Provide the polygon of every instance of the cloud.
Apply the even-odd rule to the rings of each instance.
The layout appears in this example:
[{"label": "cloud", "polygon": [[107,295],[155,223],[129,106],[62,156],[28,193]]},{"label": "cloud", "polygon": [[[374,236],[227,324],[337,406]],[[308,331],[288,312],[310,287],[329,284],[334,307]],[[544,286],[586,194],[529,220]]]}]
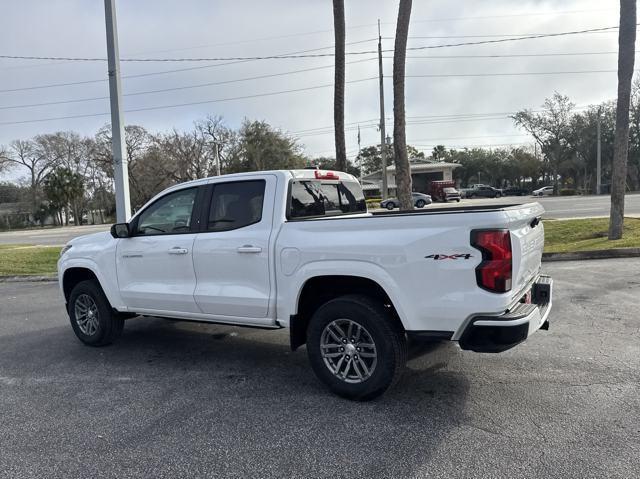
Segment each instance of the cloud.
[{"label": "cloud", "polygon": [[[332,11],[330,2],[268,1],[174,1],[140,0],[133,2],[117,1],[121,57],[205,57],[267,55],[327,47],[319,52],[332,53]],[[568,95],[579,106],[615,97],[616,73],[593,73],[572,75],[431,77],[407,78],[408,141],[429,152],[434,143],[450,146],[513,143],[527,140],[508,118],[424,123],[428,116],[507,112],[537,107],[555,90]],[[616,8],[604,9],[603,3],[595,0],[558,2],[450,1],[414,2],[410,36],[446,38],[411,38],[409,47],[491,38],[448,38],[456,36],[546,33],[617,25]],[[589,34],[496,44],[422,50],[408,53],[407,75],[524,73],[616,69],[616,55],[564,56],[493,58],[416,58],[428,56],[589,52],[616,52],[618,36],[614,33]],[[126,110],[252,95],[333,83],[332,57],[322,58],[266,60],[122,80],[124,91],[130,93],[231,80],[324,66],[329,68],[277,77],[160,93],[125,97],[124,106]],[[44,2],[32,0],[5,4],[0,22],[0,42],[6,55],[105,56],[104,12],[102,2],[71,0]],[[125,114],[126,122],[157,130],[189,127],[193,121],[209,114],[224,116],[231,126],[238,126],[244,117],[261,119],[290,132],[328,127],[325,134],[299,136],[308,153],[332,155],[333,90],[330,86],[310,91]],[[0,60],[0,90],[37,85],[99,79],[106,80],[106,64],[98,62],[65,62]],[[384,49],[393,48],[397,2],[354,0],[347,2],[347,42],[369,41],[348,46],[347,51],[376,50],[377,19],[381,18]],[[377,79],[347,85],[345,123],[362,123],[362,146],[379,142],[379,132],[372,126],[379,114]],[[0,94],[0,107],[5,106],[108,96],[108,84],[104,81],[89,84]],[[93,117],[15,125],[0,125],[0,143],[58,130],[75,130],[89,136],[108,121],[108,116]],[[0,123],[45,118],[108,112],[108,99],[0,111]],[[377,76],[376,55],[348,57],[347,62],[368,57],[372,60],[347,65],[347,81]],[[153,63],[122,63],[123,76],[182,68],[195,64]],[[384,59],[386,116],[392,114],[391,58]],[[356,131],[347,131],[347,148],[352,158],[357,150]],[[387,121],[387,129],[391,133],[392,121]]]}]

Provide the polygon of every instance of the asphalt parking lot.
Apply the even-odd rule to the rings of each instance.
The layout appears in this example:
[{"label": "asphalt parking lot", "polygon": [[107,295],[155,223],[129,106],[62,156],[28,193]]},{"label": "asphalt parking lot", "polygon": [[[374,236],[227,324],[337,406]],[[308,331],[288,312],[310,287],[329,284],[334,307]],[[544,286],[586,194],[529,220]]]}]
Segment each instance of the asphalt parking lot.
[{"label": "asphalt parking lot", "polygon": [[537,333],[524,344],[499,356],[461,352],[454,343],[422,348],[427,353],[411,360],[401,383],[376,402],[356,403],[336,398],[324,390],[309,368],[304,348],[292,354],[287,347],[287,331],[273,332],[153,319],[130,319],[118,344],[98,349],[85,347],[73,337],[54,283],[2,283],[0,287],[0,478],[44,477],[261,477],[341,477],[518,478],[523,477],[640,478],[640,259],[543,264],[555,281],[551,331]]}]

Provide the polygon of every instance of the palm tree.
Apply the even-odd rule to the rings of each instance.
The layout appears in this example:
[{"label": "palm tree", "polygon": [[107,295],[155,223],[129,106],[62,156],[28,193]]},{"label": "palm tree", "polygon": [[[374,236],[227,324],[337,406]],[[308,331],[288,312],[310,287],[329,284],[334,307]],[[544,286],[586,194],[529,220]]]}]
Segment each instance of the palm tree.
[{"label": "palm tree", "polygon": [[608,240],[621,239],[623,231],[624,205],[627,171],[629,124],[629,113],[632,79],[634,67],[636,28],[636,0],[620,0],[620,13],[618,67],[618,91],[614,148],[614,153],[612,165],[610,221]]},{"label": "palm tree", "polygon": [[405,94],[405,73],[406,49],[412,4],[412,0],[400,0],[395,39],[394,51],[393,70],[394,116],[394,146],[396,173],[397,196],[399,200],[401,209],[413,209],[413,203],[411,194],[412,183],[407,151],[406,141]]},{"label": "palm tree", "polygon": [[336,166],[339,171],[346,171],[347,165],[344,125],[344,106],[345,84],[345,25],[344,0],[333,0],[334,33],[335,41],[335,68],[334,91],[334,128],[335,132]]}]

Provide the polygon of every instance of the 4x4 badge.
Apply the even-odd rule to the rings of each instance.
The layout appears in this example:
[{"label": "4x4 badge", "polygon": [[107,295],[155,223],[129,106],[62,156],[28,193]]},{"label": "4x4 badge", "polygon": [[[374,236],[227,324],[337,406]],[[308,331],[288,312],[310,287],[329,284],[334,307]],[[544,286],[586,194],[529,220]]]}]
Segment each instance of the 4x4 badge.
[{"label": "4x4 badge", "polygon": [[469,254],[454,254],[450,255],[442,254],[432,254],[424,257],[427,259],[442,260],[450,259],[454,260],[459,259],[469,259],[473,257],[473,255]]}]

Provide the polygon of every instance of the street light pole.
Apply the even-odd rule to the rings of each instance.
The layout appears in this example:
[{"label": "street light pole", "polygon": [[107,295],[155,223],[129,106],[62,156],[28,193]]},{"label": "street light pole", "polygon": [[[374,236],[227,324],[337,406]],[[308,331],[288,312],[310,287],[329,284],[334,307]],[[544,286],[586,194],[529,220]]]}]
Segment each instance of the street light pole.
[{"label": "street light pole", "polygon": [[109,83],[112,138],[112,151],[114,166],[114,175],[116,206],[116,215],[118,223],[126,222],[131,217],[128,175],[128,167],[125,153],[126,149],[124,128],[120,105],[122,94],[119,61],[119,55],[115,6],[115,0],[105,0],[105,12]]}]

